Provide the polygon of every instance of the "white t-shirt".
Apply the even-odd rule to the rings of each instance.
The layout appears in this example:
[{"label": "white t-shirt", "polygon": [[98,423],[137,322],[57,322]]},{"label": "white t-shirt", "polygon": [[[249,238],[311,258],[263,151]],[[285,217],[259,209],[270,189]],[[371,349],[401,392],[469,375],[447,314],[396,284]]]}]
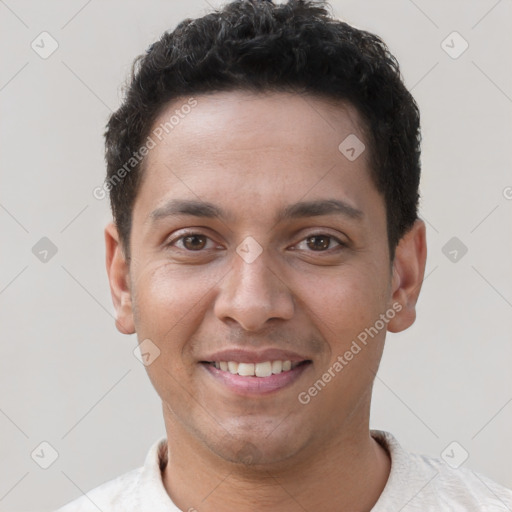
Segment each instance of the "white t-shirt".
[{"label": "white t-shirt", "polygon": [[[383,492],[371,512],[478,512],[512,512],[512,491],[466,468],[453,469],[442,460],[411,454],[403,450],[395,438],[389,433],[372,429],[371,434],[389,453],[391,460],[391,471]],[[120,476],[96,488],[61,508],[57,512],[149,512],[180,512],[167,493],[162,480],[162,472],[167,454],[166,437],[153,444],[146,458],[144,466]]]}]

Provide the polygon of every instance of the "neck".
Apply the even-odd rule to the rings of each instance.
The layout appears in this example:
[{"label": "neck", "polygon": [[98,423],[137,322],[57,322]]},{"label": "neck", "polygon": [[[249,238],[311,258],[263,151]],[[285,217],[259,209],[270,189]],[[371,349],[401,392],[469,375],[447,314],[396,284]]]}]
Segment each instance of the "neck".
[{"label": "neck", "polygon": [[368,423],[327,443],[317,443],[304,453],[276,464],[255,466],[236,464],[225,460],[215,454],[177,423],[166,421],[169,457],[163,476],[164,485],[173,502],[182,510],[209,512],[223,512],[227,511],[250,512],[264,508],[266,512],[291,512],[309,510],[370,512],[385,487],[390,470],[390,462],[388,454],[370,435]]}]

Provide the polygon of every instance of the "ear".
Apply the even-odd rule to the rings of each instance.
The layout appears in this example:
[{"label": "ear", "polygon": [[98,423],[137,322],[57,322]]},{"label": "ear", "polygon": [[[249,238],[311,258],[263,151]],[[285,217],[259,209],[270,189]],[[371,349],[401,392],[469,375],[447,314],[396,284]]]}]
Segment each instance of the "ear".
[{"label": "ear", "polygon": [[393,319],[388,322],[388,332],[400,332],[411,326],[416,318],[416,304],[421,288],[424,277],[427,253],[425,224],[421,219],[417,219],[411,228],[402,238],[396,248],[393,264],[392,291],[392,297],[393,309],[398,312]]},{"label": "ear", "polygon": [[133,316],[129,274],[129,263],[125,256],[117,229],[113,223],[109,223],[105,229],[106,261],[106,265],[112,298],[116,312],[116,326],[119,331],[124,334],[133,334],[135,330]]}]

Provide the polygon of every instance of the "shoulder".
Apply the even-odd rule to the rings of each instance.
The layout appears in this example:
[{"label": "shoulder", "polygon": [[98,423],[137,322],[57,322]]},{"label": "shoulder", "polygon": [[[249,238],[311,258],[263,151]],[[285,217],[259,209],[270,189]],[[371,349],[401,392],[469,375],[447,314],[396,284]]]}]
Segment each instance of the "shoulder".
[{"label": "shoulder", "polygon": [[372,436],[386,448],[391,458],[391,471],[384,490],[372,512],[397,509],[403,512],[449,510],[453,512],[464,511],[495,512],[512,510],[512,491],[465,467],[454,468],[441,459],[406,452],[390,433],[379,431],[372,431]]},{"label": "shoulder", "polygon": [[441,505],[453,507],[459,506],[461,510],[471,510],[487,512],[509,511],[512,507],[512,491],[484,476],[465,467],[453,468],[442,460],[421,455],[410,455],[419,471],[429,471],[433,476],[429,485],[430,489],[431,500]]},{"label": "shoulder", "polygon": [[138,512],[142,510],[149,510],[153,512],[177,510],[174,506],[164,487],[161,470],[166,461],[167,453],[167,441],[165,437],[155,442],[149,450],[143,466],[128,472],[99,486],[60,508],[55,512],[96,512],[100,510],[104,512]]},{"label": "shoulder", "polygon": [[60,508],[55,512],[96,512],[99,510],[122,510],[118,507],[126,506],[126,500],[131,499],[132,490],[138,487],[143,467],[140,467],[122,475],[99,486]]}]

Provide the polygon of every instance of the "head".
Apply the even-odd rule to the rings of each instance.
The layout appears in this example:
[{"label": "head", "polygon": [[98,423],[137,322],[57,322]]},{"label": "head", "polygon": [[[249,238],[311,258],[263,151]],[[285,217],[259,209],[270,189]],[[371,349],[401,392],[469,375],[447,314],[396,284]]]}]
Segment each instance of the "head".
[{"label": "head", "polygon": [[[106,228],[107,264],[119,329],[157,346],[159,355],[146,369],[163,402],[166,425],[203,449],[233,463],[241,460],[247,446],[259,446],[258,459],[262,464],[277,463],[295,455],[318,452],[327,433],[344,431],[350,434],[367,425],[372,382],[380,360],[386,331],[400,331],[412,324],[426,259],[424,224],[417,217],[420,148],[418,107],[401,81],[398,64],[379,37],[332,18],[319,2],[292,0],[282,6],[259,0],[239,0],[199,19],[187,19],[155,43],[136,62],[124,103],[111,117],[106,132],[107,181],[115,221]],[[228,386],[209,363],[247,358],[288,359],[300,364],[284,388],[257,394]]]},{"label": "head", "polygon": [[[420,176],[420,146],[419,111],[413,98],[402,82],[398,64],[379,37],[332,18],[319,1],[291,1],[281,6],[262,0],[231,2],[221,10],[197,19],[186,19],[171,32],[166,33],[136,60],[124,104],[111,116],[106,133],[107,182],[113,213],[127,256],[130,252],[130,237],[133,207],[145,169],[146,158],[138,153],[154,130],[153,139],[158,140],[162,133],[155,124],[156,119],[174,100],[223,91],[245,90],[251,92],[281,91],[347,102],[356,108],[364,129],[371,179],[385,202],[389,249],[392,260],[396,245],[417,218],[418,191]],[[190,108],[177,103],[176,119]],[[167,119],[163,131],[171,131],[176,121]]]}]

